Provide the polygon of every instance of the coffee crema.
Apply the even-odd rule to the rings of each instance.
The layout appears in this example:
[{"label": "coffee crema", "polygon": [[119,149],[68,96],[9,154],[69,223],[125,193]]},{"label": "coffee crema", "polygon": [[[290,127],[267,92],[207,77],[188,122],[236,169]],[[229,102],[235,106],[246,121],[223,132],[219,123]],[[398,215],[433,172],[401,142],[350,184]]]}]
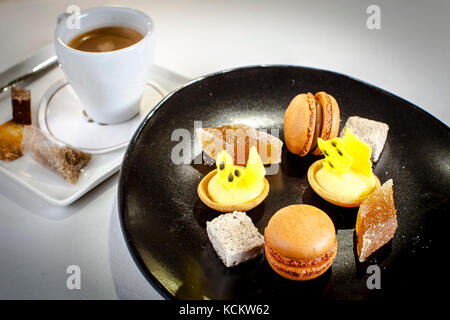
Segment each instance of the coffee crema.
[{"label": "coffee crema", "polygon": [[71,40],[68,45],[72,48],[83,51],[90,52],[104,52],[122,49],[130,46],[142,40],[144,36],[140,33],[132,28],[121,26],[110,26],[106,27],[97,28],[81,34]]}]

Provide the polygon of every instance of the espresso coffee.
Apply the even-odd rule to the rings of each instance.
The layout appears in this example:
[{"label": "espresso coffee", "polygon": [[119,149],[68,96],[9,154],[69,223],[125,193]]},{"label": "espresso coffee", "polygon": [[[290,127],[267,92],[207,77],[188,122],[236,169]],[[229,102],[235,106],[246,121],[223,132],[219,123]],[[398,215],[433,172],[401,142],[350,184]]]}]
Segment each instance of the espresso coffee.
[{"label": "espresso coffee", "polygon": [[130,46],[138,42],[143,39],[143,35],[137,31],[131,28],[122,26],[109,26],[107,27],[97,28],[81,34],[72,39],[68,45],[72,48],[83,51],[92,52],[104,52],[122,49]]}]

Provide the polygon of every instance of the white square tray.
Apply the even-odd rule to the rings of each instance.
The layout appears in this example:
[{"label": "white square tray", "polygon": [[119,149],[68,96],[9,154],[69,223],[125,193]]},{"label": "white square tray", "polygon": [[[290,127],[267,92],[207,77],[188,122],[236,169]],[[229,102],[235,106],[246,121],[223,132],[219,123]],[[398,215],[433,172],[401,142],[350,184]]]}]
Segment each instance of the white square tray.
[{"label": "white square tray", "polygon": [[[0,160],[0,183],[16,183],[28,189],[51,204],[59,206],[67,206],[79,198],[120,169],[121,162],[127,146],[112,151],[98,154],[93,154],[92,160],[86,168],[76,184],[72,185],[35,161],[28,156],[23,156],[15,161],[7,162]],[[31,90],[33,119],[34,125],[38,126],[36,113],[39,105],[45,93],[51,85],[65,78],[59,67],[55,67],[32,82],[26,84],[21,87]],[[158,66],[153,66],[152,71],[151,82],[157,84],[164,96],[188,81],[189,79],[176,74]],[[10,91],[0,94],[0,124],[12,118],[12,112]],[[6,176],[11,179],[5,179]]]}]

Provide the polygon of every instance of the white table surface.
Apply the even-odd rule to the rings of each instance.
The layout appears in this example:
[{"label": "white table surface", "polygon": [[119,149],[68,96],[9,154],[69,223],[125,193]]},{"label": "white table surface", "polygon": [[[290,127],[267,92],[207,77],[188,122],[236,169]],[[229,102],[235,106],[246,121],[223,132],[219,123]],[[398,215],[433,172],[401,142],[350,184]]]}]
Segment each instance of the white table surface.
[{"label": "white table surface", "polygon": [[[0,4],[0,72],[25,58],[35,51],[51,42],[56,16],[72,4],[84,8],[102,5],[119,4],[137,8],[146,12],[154,19],[157,29],[157,49],[156,64],[190,78],[194,78],[217,70],[245,65],[266,64],[292,64],[322,68],[347,74],[381,87],[421,107],[448,125],[450,121],[450,0],[418,1],[403,0],[391,1],[356,0],[336,1],[252,1],[246,0],[120,1],[102,1],[2,0]],[[123,240],[114,208],[117,189],[118,173],[66,208],[53,207],[2,176],[0,180],[0,299],[96,299],[161,298],[151,286],[147,284],[133,263]],[[67,290],[66,285],[66,267],[77,264],[81,269],[81,290]],[[367,7],[376,3],[381,9],[381,30],[370,30],[366,27]]]}]

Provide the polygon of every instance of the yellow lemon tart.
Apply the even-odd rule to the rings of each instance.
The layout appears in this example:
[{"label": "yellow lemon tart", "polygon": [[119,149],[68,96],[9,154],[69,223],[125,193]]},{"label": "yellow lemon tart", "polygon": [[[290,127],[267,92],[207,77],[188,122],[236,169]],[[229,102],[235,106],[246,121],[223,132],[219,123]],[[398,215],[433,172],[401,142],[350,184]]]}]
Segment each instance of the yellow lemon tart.
[{"label": "yellow lemon tart", "polygon": [[319,138],[318,145],[326,158],[319,160],[312,164],[308,171],[308,180],[314,191],[326,200],[336,205],[346,207],[357,207],[375,190],[380,186],[380,180],[372,173],[372,164],[370,160],[371,154],[371,147],[366,144],[353,135],[348,128],[343,139],[337,138],[325,141]]},{"label": "yellow lemon tart", "polygon": [[227,152],[223,150],[219,153],[216,159],[216,163],[217,169],[211,172],[203,178],[199,185],[197,190],[199,197],[206,205],[215,210],[223,212],[231,212],[236,210],[243,211],[247,211],[257,206],[267,197],[269,190],[269,184],[265,176],[266,171],[257,151],[256,147],[252,147],[249,153],[249,157],[245,167],[233,165],[233,160]]}]

